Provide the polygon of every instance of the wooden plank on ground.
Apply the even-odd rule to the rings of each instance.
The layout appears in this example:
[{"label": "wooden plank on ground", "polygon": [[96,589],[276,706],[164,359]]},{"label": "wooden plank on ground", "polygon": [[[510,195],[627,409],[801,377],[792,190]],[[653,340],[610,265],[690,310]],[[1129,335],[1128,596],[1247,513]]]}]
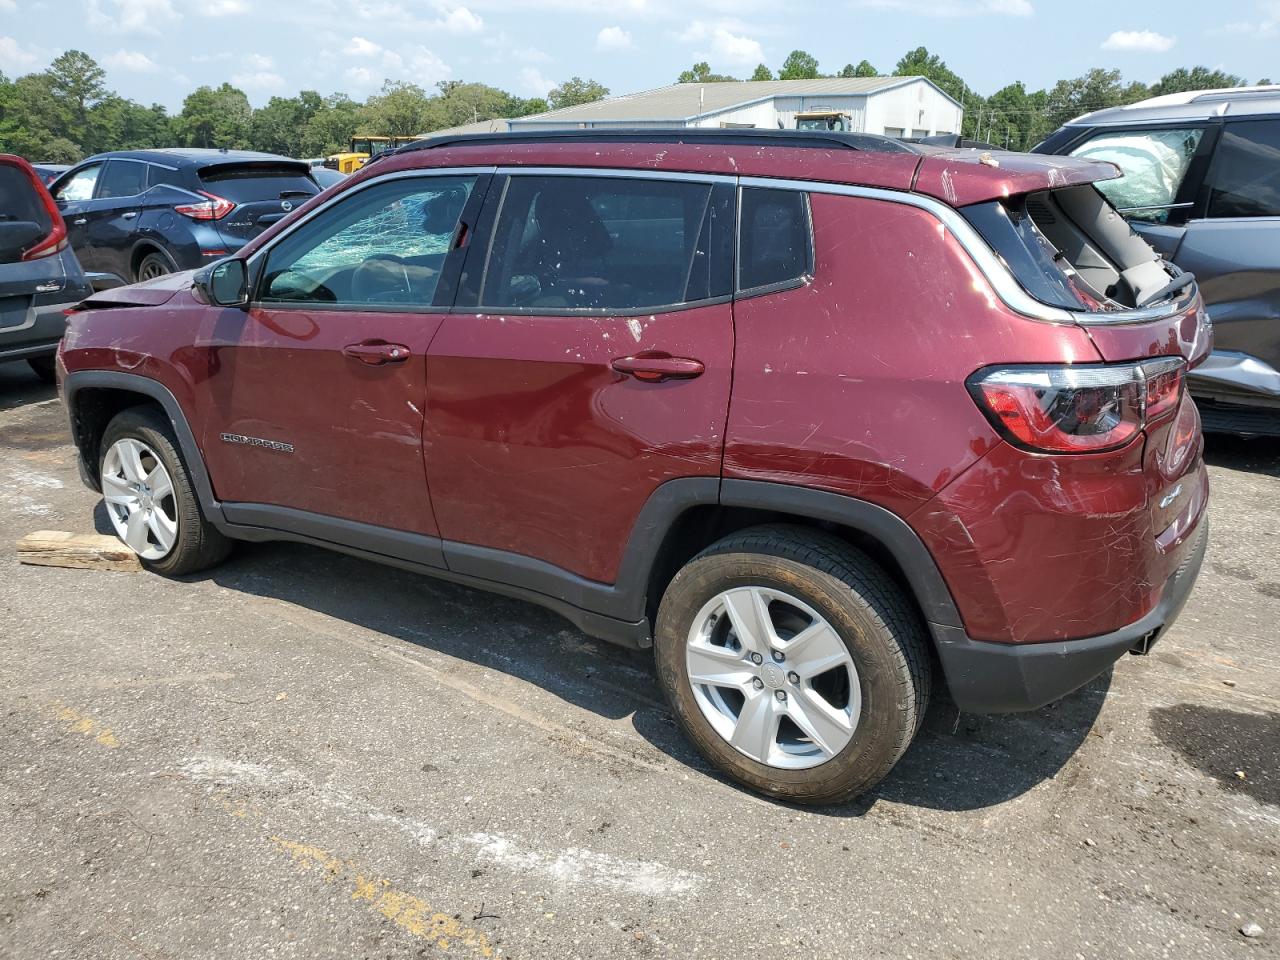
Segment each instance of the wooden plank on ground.
[{"label": "wooden plank on ground", "polygon": [[21,538],[17,543],[17,559],[24,564],[116,571],[140,571],[141,564],[136,554],[115,537],[96,534],[77,534],[61,531],[36,531]]}]

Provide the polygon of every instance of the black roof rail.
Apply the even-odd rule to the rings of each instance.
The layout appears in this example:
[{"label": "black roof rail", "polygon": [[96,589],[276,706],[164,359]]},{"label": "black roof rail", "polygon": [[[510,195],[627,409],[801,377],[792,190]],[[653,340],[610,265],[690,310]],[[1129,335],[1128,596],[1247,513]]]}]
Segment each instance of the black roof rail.
[{"label": "black roof rail", "polygon": [[383,153],[379,156],[470,144],[502,144],[567,142],[700,143],[828,149],[834,148],[893,153],[919,153],[911,145],[892,138],[869,134],[819,131],[758,129],[752,128],[725,129],[721,128],[615,128],[611,129],[589,128],[583,129],[464,134],[423,139]]}]

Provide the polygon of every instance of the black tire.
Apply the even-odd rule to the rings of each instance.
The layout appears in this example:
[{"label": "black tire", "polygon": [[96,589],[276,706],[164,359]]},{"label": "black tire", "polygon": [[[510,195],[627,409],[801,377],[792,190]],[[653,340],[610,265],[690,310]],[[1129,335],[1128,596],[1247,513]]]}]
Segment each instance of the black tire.
[{"label": "black tire", "polygon": [[27,358],[27,362],[31,370],[43,381],[51,384],[56,381],[55,362],[54,355]]},{"label": "black tire", "polygon": [[[662,598],[655,633],[655,652],[658,678],[681,726],[702,755],[727,775],[756,791],[791,802],[810,804],[840,803],[852,799],[877,784],[902,756],[922,723],[931,689],[931,667],[924,625],[919,614],[901,590],[869,556],[830,533],[798,526],[768,525],[733,534],[707,548],[677,573]],[[784,591],[809,605],[833,626],[854,660],[862,699],[861,715],[849,744],[832,758],[806,769],[785,769],[760,763],[735,749],[718,733],[699,708],[689,681],[685,650],[692,623],[705,604],[722,591],[741,586],[758,586]]]},{"label": "black tire", "polygon": [[150,280],[175,272],[173,266],[163,254],[153,252],[148,254],[141,259],[135,272],[135,282]]},{"label": "black tire", "polygon": [[99,471],[109,449],[121,438],[130,438],[142,441],[161,459],[172,480],[175,511],[178,523],[177,539],[169,553],[157,560],[141,560],[150,569],[165,576],[179,576],[202,571],[218,564],[229,554],[233,543],[204,518],[184,460],[181,454],[170,422],[158,408],[146,405],[126,409],[110,421],[100,444]]}]

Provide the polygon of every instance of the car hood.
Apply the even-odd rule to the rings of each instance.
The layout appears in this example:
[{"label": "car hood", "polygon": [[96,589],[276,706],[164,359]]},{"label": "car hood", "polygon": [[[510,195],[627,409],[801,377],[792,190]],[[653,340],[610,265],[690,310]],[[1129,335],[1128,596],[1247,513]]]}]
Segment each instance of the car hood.
[{"label": "car hood", "polygon": [[195,270],[188,270],[163,276],[152,280],[96,292],[76,306],[76,310],[105,309],[116,307],[145,306],[158,306],[166,303],[179,293],[191,287]]}]

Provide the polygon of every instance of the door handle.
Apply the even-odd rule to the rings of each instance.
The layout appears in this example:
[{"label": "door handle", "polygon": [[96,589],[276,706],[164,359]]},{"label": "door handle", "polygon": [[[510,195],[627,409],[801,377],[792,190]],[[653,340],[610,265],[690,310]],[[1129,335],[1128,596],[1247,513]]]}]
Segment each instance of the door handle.
[{"label": "door handle", "polygon": [[133,219],[137,217],[137,212],[126,212],[122,214],[122,219],[129,220]]},{"label": "door handle", "polygon": [[378,365],[403,362],[409,358],[410,352],[407,347],[401,344],[389,343],[379,340],[369,340],[345,346],[342,351],[344,356],[357,360],[368,365]]},{"label": "door handle", "polygon": [[611,365],[614,370],[645,382],[659,382],[670,379],[692,379],[701,375],[705,368],[703,363],[695,359],[676,357],[665,355],[639,355],[615,359]]},{"label": "door handle", "polygon": [[74,220],[73,219],[72,224],[77,226],[87,224],[87,218],[78,218]]}]

